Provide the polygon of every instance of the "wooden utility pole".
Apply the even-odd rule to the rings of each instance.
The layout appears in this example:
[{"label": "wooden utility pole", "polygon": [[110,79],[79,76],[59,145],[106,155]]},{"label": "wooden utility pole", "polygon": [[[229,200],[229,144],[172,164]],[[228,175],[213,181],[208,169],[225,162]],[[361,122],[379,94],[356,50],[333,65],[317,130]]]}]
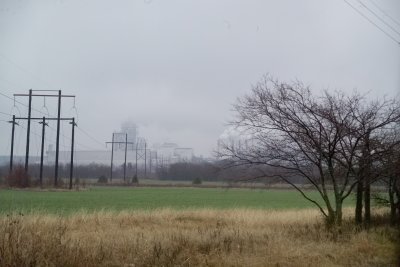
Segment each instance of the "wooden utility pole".
[{"label": "wooden utility pole", "polygon": [[147,143],[145,142],[144,148],[145,152],[144,150],[145,156],[145,178],[147,178],[147,152],[146,147],[147,149]]},{"label": "wooden utility pole", "polygon": [[[49,125],[46,122],[46,121],[55,120],[59,121],[64,120],[69,120],[74,121],[74,118],[49,118],[41,117],[43,118],[31,117],[17,117],[13,116],[13,120],[15,121],[15,119],[22,120],[38,120],[42,121],[38,123],[43,124],[42,133],[41,155],[41,162],[40,181],[41,185],[42,183],[42,174],[43,160],[44,148],[45,132],[44,127]],[[73,131],[72,139],[72,143],[74,143],[74,133]],[[10,156],[12,159],[13,154],[12,152]],[[10,164],[10,167],[12,167],[12,164]],[[70,163],[73,164],[73,162]],[[12,142],[13,144],[13,139]]]},{"label": "wooden utility pole", "polygon": [[114,132],[112,135],[112,141],[111,145],[112,143],[111,154],[111,165],[110,176],[110,180],[112,183],[113,173],[113,161],[114,145]]},{"label": "wooden utility pole", "polygon": [[[28,114],[27,137],[26,147],[25,164],[25,171],[28,172],[29,155],[30,133],[30,123],[31,119],[32,101],[32,97],[58,97],[58,105],[57,126],[56,146],[55,165],[55,170],[54,185],[57,186],[58,184],[59,150],[60,127],[60,121],[62,120],[61,115],[61,101],[63,97],[70,97],[75,98],[75,95],[62,95],[61,90],[34,90],[30,89],[28,94],[14,94],[14,96],[29,96]],[[42,92],[52,92],[57,91],[57,94],[52,94],[48,93],[44,94],[32,94],[37,91]]]},{"label": "wooden utility pole", "polygon": [[49,125],[46,122],[46,121],[45,117],[43,117],[41,122],[38,123],[41,124],[42,124],[42,134],[41,147],[41,151],[40,168],[40,173],[39,178],[41,188],[43,185],[43,165],[44,151],[45,133],[45,127]]},{"label": "wooden utility pole", "polygon": [[15,129],[15,125],[19,125],[19,124],[15,122],[15,115],[13,115],[13,120],[8,122],[12,124],[11,145],[10,158],[10,160],[9,173],[11,174],[13,167],[13,159],[14,143]]},{"label": "wooden utility pole", "polygon": [[152,152],[149,148],[149,172],[151,178],[152,170]]},{"label": "wooden utility pole", "polygon": [[73,170],[74,164],[73,165],[74,155],[74,140],[75,130],[75,126],[77,126],[77,124],[75,122],[75,118],[72,118],[72,121],[69,123],[72,125],[72,129],[71,150],[70,170],[70,174],[69,187],[70,191],[72,188]]},{"label": "wooden utility pole", "polygon": [[30,88],[28,98],[29,96],[28,113],[27,130],[27,136],[26,147],[25,164],[25,172],[28,172],[29,155],[30,141],[30,129],[31,115],[32,97],[32,88],[31,90]]},{"label": "wooden utility pole", "polygon": [[127,143],[128,145],[127,141],[128,143],[127,138],[127,132],[125,135],[125,153],[124,168],[124,183],[126,180],[126,169],[127,153]]},{"label": "wooden utility pole", "polygon": [[110,177],[110,181],[112,181],[113,167],[114,144],[124,144],[125,146],[125,152],[124,169],[124,176],[123,178],[125,182],[126,180],[126,170],[127,152],[127,145],[129,144],[133,144],[133,142],[128,142],[127,139],[127,133],[125,133],[125,141],[122,142],[118,141],[114,141],[115,134],[121,134],[119,133],[113,133],[111,142],[106,142],[106,144],[110,144],[112,145],[111,158],[111,166]]},{"label": "wooden utility pole", "polygon": [[136,143],[135,158],[135,178],[138,179],[138,143],[139,143],[137,139]]},{"label": "wooden utility pole", "polygon": [[56,146],[55,165],[55,169],[54,186],[57,187],[58,185],[58,176],[59,152],[59,148],[60,130],[60,125],[61,107],[61,99],[62,95],[61,94],[61,90],[59,90],[58,93],[58,106],[57,125],[56,142]]}]

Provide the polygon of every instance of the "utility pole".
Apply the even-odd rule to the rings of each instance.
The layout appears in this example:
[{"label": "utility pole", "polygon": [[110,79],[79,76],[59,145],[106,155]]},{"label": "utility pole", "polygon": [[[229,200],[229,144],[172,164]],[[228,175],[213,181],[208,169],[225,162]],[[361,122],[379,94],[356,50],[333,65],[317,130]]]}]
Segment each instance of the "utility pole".
[{"label": "utility pole", "polygon": [[136,143],[135,158],[135,178],[138,179],[138,143],[139,143],[137,139]]},{"label": "utility pole", "polygon": [[40,173],[39,178],[41,188],[43,185],[43,163],[44,151],[45,133],[45,127],[48,126],[48,125],[45,120],[45,117],[43,117],[41,122],[38,123],[41,124],[42,124],[42,134],[41,147],[41,151],[40,168]]},{"label": "utility pole", "polygon": [[30,88],[28,98],[29,96],[28,113],[27,130],[27,136],[26,147],[25,164],[25,171],[27,174],[28,170],[29,154],[30,136],[30,127],[31,115],[32,97],[32,88],[31,90]]},{"label": "utility pole", "polygon": [[58,93],[58,110],[57,121],[57,125],[56,144],[56,150],[55,167],[55,171],[54,186],[57,187],[58,183],[58,172],[59,154],[59,147],[60,129],[60,125],[61,107],[61,99],[62,95],[61,94],[61,90],[59,90]]},{"label": "utility pole", "polygon": [[112,135],[112,141],[111,145],[112,143],[111,154],[111,163],[110,178],[110,182],[112,182],[113,172],[113,161],[114,145],[114,132]]},{"label": "utility pole", "polygon": [[145,156],[145,178],[147,178],[147,151],[146,146],[147,148],[147,144],[145,141],[144,148],[145,152],[144,150]]},{"label": "utility pole", "polygon": [[73,165],[74,153],[74,140],[75,130],[75,126],[77,126],[77,124],[75,122],[75,118],[72,118],[72,121],[70,123],[72,126],[71,146],[71,154],[70,171],[70,175],[69,188],[71,191],[72,187],[73,171],[74,163]]},{"label": "utility pole", "polygon": [[156,172],[159,166],[158,158],[158,154],[156,150],[155,159],[155,163],[156,167],[155,165]]},{"label": "utility pole", "polygon": [[12,121],[9,121],[9,123],[12,123],[12,127],[11,144],[10,159],[10,163],[9,172],[11,174],[13,166],[13,155],[14,145],[15,125],[19,125],[19,124],[15,122],[15,115],[13,115],[13,117]]},{"label": "utility pole", "polygon": [[125,153],[124,168],[124,183],[126,180],[126,169],[127,153],[127,132],[125,135]]},{"label": "utility pole", "polygon": [[[58,97],[58,106],[57,125],[56,148],[55,166],[55,170],[54,185],[57,186],[58,184],[58,176],[59,150],[60,128],[60,121],[64,119],[61,116],[61,101],[63,97],[70,97],[75,98],[75,95],[62,95],[61,90],[34,90],[30,89],[28,94],[14,94],[14,96],[29,96],[28,114],[27,137],[26,147],[25,164],[25,170],[28,171],[29,152],[30,130],[31,113],[32,107],[32,97]],[[52,92],[56,91],[59,93],[55,94],[45,93],[34,94],[32,93],[37,91],[44,92]]]},{"label": "utility pole", "polygon": [[[138,177],[138,160],[140,159],[144,159],[145,163],[145,176],[146,174],[146,142],[144,139],[140,138],[141,139],[137,139],[136,144],[136,177]],[[139,146],[140,144],[140,148]],[[139,152],[140,150],[140,154]]]},{"label": "utility pole", "polygon": [[[45,133],[44,126],[48,126],[47,122],[46,124],[46,119],[47,121],[54,120],[74,120],[74,118],[59,118],[61,119],[55,118],[49,118],[41,117],[43,118],[31,117],[15,117],[15,114],[13,117],[14,122],[16,120],[14,119],[23,120],[38,120],[42,121],[38,123],[43,124],[42,133],[41,155],[41,163],[40,180],[42,185],[42,169],[43,163],[44,147],[44,143]],[[13,155],[13,151],[11,151],[11,154],[10,156],[12,159]],[[12,164],[10,164],[10,169],[12,166]],[[12,138],[12,143],[13,143],[13,139]],[[74,142],[72,139],[72,143]],[[19,125],[16,123],[15,123],[15,124]],[[12,145],[13,148],[13,144]]]},{"label": "utility pole", "polygon": [[149,148],[149,172],[151,178],[152,170],[152,152]]},{"label": "utility pole", "polygon": [[124,144],[125,146],[125,152],[124,169],[124,182],[126,179],[126,170],[127,152],[127,145],[129,144],[133,144],[133,142],[128,142],[127,139],[127,133],[125,133],[125,141],[122,142],[118,141],[114,141],[115,134],[121,134],[119,133],[113,133],[112,137],[112,141],[110,142],[106,142],[106,144],[112,143],[111,160],[111,166],[110,181],[112,181],[113,160],[114,143],[119,145]]}]

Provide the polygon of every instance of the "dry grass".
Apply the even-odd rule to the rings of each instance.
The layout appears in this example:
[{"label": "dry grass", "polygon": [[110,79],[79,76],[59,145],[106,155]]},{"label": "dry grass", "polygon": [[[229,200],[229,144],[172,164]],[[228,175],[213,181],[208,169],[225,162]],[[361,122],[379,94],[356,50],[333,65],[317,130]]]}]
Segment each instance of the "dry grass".
[{"label": "dry grass", "polygon": [[340,235],[326,230],[317,211],[312,210],[290,211],[232,210],[192,210],[180,211],[164,209],[155,211],[115,212],[100,212],[89,214],[80,213],[68,216],[44,215],[16,215],[0,217],[0,266],[7,266],[395,266],[398,237],[396,230],[379,225],[368,231],[358,231],[348,225],[344,226]]}]

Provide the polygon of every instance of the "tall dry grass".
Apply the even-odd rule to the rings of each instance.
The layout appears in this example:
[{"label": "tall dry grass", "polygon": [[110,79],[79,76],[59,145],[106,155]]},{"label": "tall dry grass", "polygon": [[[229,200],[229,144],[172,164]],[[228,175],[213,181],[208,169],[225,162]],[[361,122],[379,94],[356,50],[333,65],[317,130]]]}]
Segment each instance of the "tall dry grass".
[{"label": "tall dry grass", "polygon": [[368,230],[358,230],[349,225],[344,225],[340,234],[336,231],[327,231],[317,211],[312,210],[290,211],[226,210],[192,210],[180,211],[165,209],[153,211],[115,212],[99,212],[90,214],[80,213],[68,216],[44,215],[43,214],[0,216],[0,266],[7,266],[396,266],[396,244],[399,240],[395,229],[384,226],[377,226]]}]

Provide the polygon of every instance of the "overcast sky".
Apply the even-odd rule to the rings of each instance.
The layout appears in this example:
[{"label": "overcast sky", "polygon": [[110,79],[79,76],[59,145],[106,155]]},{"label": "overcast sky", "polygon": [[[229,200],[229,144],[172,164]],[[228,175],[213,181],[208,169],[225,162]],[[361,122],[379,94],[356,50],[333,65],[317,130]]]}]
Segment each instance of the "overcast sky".
[{"label": "overcast sky", "polygon": [[[400,92],[400,46],[360,15],[342,0],[196,0],[31,0],[0,0],[0,92],[11,97],[13,93],[25,93],[30,89],[62,89],[64,94],[75,94],[77,113],[70,98],[63,100],[63,116],[78,116],[79,127],[100,142],[94,141],[81,132],[77,132],[77,150],[104,149],[102,143],[111,139],[112,132],[119,129],[122,121],[133,120],[139,127],[139,133],[150,142],[174,142],[183,147],[194,147],[196,155],[209,156],[232,115],[231,108],[236,99],[250,90],[263,74],[268,73],[281,80],[289,81],[298,79],[309,85],[316,91],[323,89],[357,90],[370,93],[371,98],[385,95],[392,97]],[[361,0],[400,33],[400,0]],[[4,122],[11,116],[0,113],[0,155],[9,155],[11,125]],[[13,107],[13,101],[0,94],[0,112],[26,115],[27,108],[18,104],[19,109]],[[347,0],[373,20],[396,39],[400,41],[400,35],[373,17],[358,0]],[[43,98],[35,98],[33,104],[36,109],[55,115],[55,99],[48,99],[44,108]],[[26,134],[20,126],[16,133],[17,154],[23,154]],[[64,122],[62,146],[69,147],[69,125]],[[39,136],[32,134],[32,155],[39,155]],[[49,140],[55,140],[55,133],[51,128],[48,133]],[[33,131],[40,134],[40,125],[33,123]],[[18,98],[20,102],[27,103],[27,98]],[[373,3],[377,5],[388,14],[383,14]],[[43,116],[35,111],[32,115]]]}]

